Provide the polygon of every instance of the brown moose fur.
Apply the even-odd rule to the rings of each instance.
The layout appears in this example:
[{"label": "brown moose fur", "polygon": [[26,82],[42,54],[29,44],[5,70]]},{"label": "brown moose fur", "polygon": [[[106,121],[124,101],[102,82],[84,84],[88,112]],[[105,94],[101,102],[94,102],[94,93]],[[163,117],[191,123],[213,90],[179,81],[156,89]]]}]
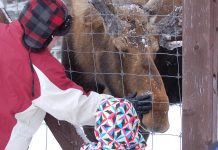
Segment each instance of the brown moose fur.
[{"label": "brown moose fur", "polygon": [[[116,5],[120,5],[133,4],[137,5],[145,10],[148,8],[151,14],[149,15],[152,15],[157,16],[155,20],[157,22],[163,17],[166,15],[167,15],[172,12],[175,8],[176,7],[182,6],[182,4],[183,0],[106,0],[109,5],[113,5],[112,4],[116,7]],[[113,12],[116,10],[112,10]],[[109,7],[112,8],[114,7]]]}]

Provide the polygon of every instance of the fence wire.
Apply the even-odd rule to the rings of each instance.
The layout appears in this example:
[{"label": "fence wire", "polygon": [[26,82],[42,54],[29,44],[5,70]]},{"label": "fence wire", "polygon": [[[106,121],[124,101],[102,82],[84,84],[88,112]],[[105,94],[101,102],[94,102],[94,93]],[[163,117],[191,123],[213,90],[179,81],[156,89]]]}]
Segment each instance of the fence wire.
[{"label": "fence wire", "polygon": [[[170,129],[164,133],[159,133],[151,132],[147,144],[147,150],[158,150],[162,149],[177,150],[181,150],[182,136],[181,132],[182,104],[181,96],[182,62],[182,40],[180,28],[178,28],[177,23],[172,22],[172,26],[161,27],[162,23],[159,24],[159,29],[164,28],[170,28],[157,33],[135,34],[128,34],[129,38],[133,40],[139,38],[140,38],[142,43],[146,45],[140,49],[140,52],[124,51],[119,50],[115,51],[111,51],[105,47],[105,49],[97,50],[96,39],[93,38],[100,35],[110,36],[112,34],[107,32],[102,33],[94,31],[95,27],[91,26],[90,32],[81,32],[80,36],[84,38],[87,36],[91,37],[90,45],[86,46],[91,47],[91,51],[84,49],[80,51],[72,47],[73,43],[69,43],[69,39],[75,36],[74,32],[69,33],[64,39],[61,38],[57,44],[53,48],[51,52],[60,62],[62,62],[61,58],[61,54],[65,53],[67,57],[65,58],[69,66],[66,67],[66,71],[70,78],[74,79],[73,74],[84,75],[88,75],[94,77],[96,89],[98,91],[100,79],[99,78],[105,75],[110,76],[121,76],[122,95],[126,97],[125,78],[127,76],[131,76],[135,78],[149,77],[149,90],[154,93],[152,86],[153,77],[161,77],[165,86],[167,94],[170,100],[170,109],[169,113]],[[57,150],[61,149],[55,140],[45,123],[43,123],[41,127],[34,137],[29,149],[32,150],[38,149],[53,150]],[[144,73],[139,74],[136,72],[125,72],[123,57],[131,56],[136,58],[143,55],[146,58],[151,55],[155,55],[154,62],[159,72],[154,75],[152,62],[148,60],[148,70]],[[101,72],[98,68],[99,63],[97,57],[101,55],[106,55],[110,56],[115,54],[119,55],[119,72]],[[4,0],[4,5],[12,20],[16,19],[26,2],[26,0]],[[74,60],[72,56],[91,55],[93,62],[93,70],[85,70],[77,69],[72,66]],[[159,43],[160,48],[157,52],[147,51],[148,37],[153,36],[159,38]],[[135,16],[143,18],[149,17],[152,19],[156,18],[159,21],[164,18],[180,18],[174,14],[169,15],[171,12],[167,14],[158,14],[162,12],[157,11],[157,14],[153,15],[151,14],[137,15]],[[123,5],[121,9],[133,9],[134,5],[126,5],[132,2],[131,0],[126,1],[120,0],[112,0],[110,6],[117,8]],[[178,7],[176,3],[178,0],[162,0],[162,3],[171,4],[162,7],[167,7],[173,11]],[[99,15],[93,14],[87,14],[86,18],[90,17],[91,21],[96,19]],[[137,10],[142,8],[140,7],[145,5],[147,1],[145,0],[137,6]],[[126,17],[126,15],[122,14],[122,11],[118,12],[115,17]],[[69,9],[72,9],[69,1],[65,1],[68,5]],[[79,5],[82,5],[82,1],[77,4],[79,9]],[[62,43],[66,45],[63,49]],[[105,39],[99,39],[99,45],[101,40]],[[75,40],[71,42],[79,42]],[[176,44],[178,46],[171,46]],[[153,21],[154,24],[158,23]],[[160,41],[163,40],[162,43]]]}]

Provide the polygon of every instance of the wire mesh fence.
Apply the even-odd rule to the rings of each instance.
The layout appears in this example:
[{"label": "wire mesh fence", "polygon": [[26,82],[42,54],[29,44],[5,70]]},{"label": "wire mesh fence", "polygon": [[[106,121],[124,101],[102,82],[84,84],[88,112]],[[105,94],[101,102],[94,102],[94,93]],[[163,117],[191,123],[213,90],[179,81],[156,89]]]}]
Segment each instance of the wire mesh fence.
[{"label": "wire mesh fence", "polygon": [[[101,90],[99,84],[102,83],[107,86],[104,91],[116,96],[121,97],[127,95],[135,90],[140,93],[141,91],[146,92],[148,90],[154,93],[158,93],[153,85],[153,81],[160,77],[164,80],[167,91],[170,98],[170,102],[174,103],[176,102],[181,103],[181,58],[182,54],[181,45],[181,30],[176,23],[168,25],[161,23],[163,22],[167,23],[168,19],[162,20],[167,17],[172,21],[170,18],[178,18],[181,16],[176,16],[173,12],[176,8],[175,2],[171,1],[171,12],[165,15],[161,14],[155,16],[151,14],[147,14],[140,9],[147,3],[144,1],[133,1],[106,1],[110,9],[121,22],[121,26],[124,25],[124,31],[119,35],[120,30],[111,31],[106,19],[98,20],[100,15],[90,6],[85,11],[77,12],[76,9],[87,7],[86,2],[88,1],[74,1],[73,6],[75,15],[74,20],[75,28],[64,40],[64,44],[67,45],[64,49],[64,53],[71,61],[63,62],[63,63],[68,71],[68,75],[75,81],[87,88],[87,92],[91,88],[100,92]],[[156,137],[173,137],[178,140],[178,146],[171,149],[181,149],[181,127],[180,132],[175,134],[170,131],[161,135],[151,131],[149,140],[148,149],[161,149],[157,147],[159,140],[156,143]],[[148,26],[144,27],[142,23],[146,24],[156,17],[159,32],[154,32],[150,31]],[[155,49],[155,39],[149,40],[150,36],[160,37],[159,43],[162,47],[157,52]],[[140,83],[134,88],[135,80],[139,80],[145,86],[140,88]],[[125,41],[129,41],[126,43],[118,39],[118,43],[112,43],[117,40],[114,34]],[[107,27],[102,30],[101,25],[97,24],[104,21]],[[111,14],[105,14],[103,10],[99,10],[102,17],[103,17]],[[144,63],[147,68],[141,68],[140,63],[137,63],[138,61]],[[156,55],[156,59],[148,59],[152,55]],[[83,65],[83,58],[88,65],[88,67]],[[154,70],[155,64],[159,71],[160,72],[155,72]],[[94,87],[86,87],[88,82]],[[181,108],[178,117],[181,120]],[[78,18],[86,20],[81,23]],[[133,70],[139,67],[141,71]],[[146,80],[146,77],[148,81],[146,84],[142,79]],[[81,27],[75,25],[78,24],[83,26]],[[179,25],[179,19],[176,21]],[[127,83],[131,81],[131,85]],[[73,42],[73,45],[68,44]],[[175,44],[179,47],[174,47]],[[75,59],[76,64],[73,63]],[[90,80],[94,81],[93,84]],[[162,22],[158,22],[160,19]],[[109,40],[115,40],[112,42]],[[153,23],[156,24],[155,20]],[[168,30],[163,29],[164,27]],[[142,28],[140,29],[140,24]]]},{"label": "wire mesh fence", "polygon": [[[111,14],[106,14],[103,10],[93,7],[88,0],[75,0],[71,1],[66,1],[73,17],[73,27],[70,33],[60,40],[54,47],[51,52],[65,67],[68,77],[85,88],[88,93],[91,90],[101,93],[111,94],[117,97],[123,97],[136,92],[141,95],[151,92],[154,96],[153,104],[155,109],[151,112],[143,123],[150,128],[145,135],[149,134],[147,150],[158,150],[163,149],[178,150],[182,149],[181,144],[182,139],[181,134],[181,123],[182,113],[181,106],[182,62],[182,44],[181,9],[182,1],[178,0],[161,0],[161,4],[157,4],[158,0],[124,0],[105,0],[108,9]],[[60,146],[52,143],[57,143],[44,123],[33,139],[30,148],[31,150],[38,149],[44,149],[48,150],[61,149]],[[56,121],[55,123],[62,129],[58,131],[64,132],[64,127],[68,127],[68,132],[64,137],[59,134],[58,141],[69,139],[68,143],[71,149],[78,149],[81,139],[71,134],[77,134],[75,130],[69,129],[69,126],[73,127],[73,125],[63,125],[63,122]],[[26,0],[9,0],[4,2],[5,7],[11,18],[16,19],[26,2]],[[94,133],[92,127],[86,127],[85,130],[89,140],[93,140]],[[170,126],[168,131],[164,133],[157,133],[166,130],[167,126],[167,107],[170,102],[169,118]],[[108,16],[114,15],[114,21],[118,26],[112,26]],[[40,144],[40,148],[35,146]],[[54,144],[56,147],[49,146]],[[37,141],[41,138],[41,142]],[[167,99],[166,94],[170,100]]]}]

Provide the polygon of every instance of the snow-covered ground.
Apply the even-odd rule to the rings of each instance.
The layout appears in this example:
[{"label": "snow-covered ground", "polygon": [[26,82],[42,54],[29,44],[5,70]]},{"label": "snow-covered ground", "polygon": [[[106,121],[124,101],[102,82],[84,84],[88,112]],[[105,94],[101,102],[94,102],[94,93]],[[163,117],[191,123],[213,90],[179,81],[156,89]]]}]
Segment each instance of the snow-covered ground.
[{"label": "snow-covered ground", "polygon": [[169,115],[169,117],[170,127],[168,131],[162,134],[154,134],[150,136],[148,141],[147,144],[148,146],[146,150],[181,150],[182,140],[181,136],[182,132],[182,127],[181,123],[182,117],[182,108],[178,105],[172,105],[174,106],[170,106]]},{"label": "snow-covered ground", "polygon": [[[146,150],[181,150],[181,114],[181,107],[177,105],[172,105],[174,106],[170,106],[169,116],[170,126],[169,130],[166,133],[162,134],[154,134],[150,136],[148,141]],[[49,130],[44,123],[43,123],[39,130],[37,131],[32,140],[29,150],[62,150],[57,142]]]}]

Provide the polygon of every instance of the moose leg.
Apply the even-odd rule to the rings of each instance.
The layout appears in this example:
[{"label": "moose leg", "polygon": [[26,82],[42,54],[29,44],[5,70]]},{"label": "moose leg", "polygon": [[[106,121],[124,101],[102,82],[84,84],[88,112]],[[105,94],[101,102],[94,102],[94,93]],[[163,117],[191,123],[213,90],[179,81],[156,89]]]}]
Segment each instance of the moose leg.
[{"label": "moose leg", "polygon": [[45,121],[47,125],[60,145],[63,150],[79,150],[81,146],[84,142],[82,138],[77,134],[76,130],[72,125],[67,122],[63,121],[59,121],[55,118],[48,114],[46,114]]},{"label": "moose leg", "polygon": [[94,126],[83,126],[83,129],[88,139],[92,142],[97,142],[97,140],[94,134]]}]

